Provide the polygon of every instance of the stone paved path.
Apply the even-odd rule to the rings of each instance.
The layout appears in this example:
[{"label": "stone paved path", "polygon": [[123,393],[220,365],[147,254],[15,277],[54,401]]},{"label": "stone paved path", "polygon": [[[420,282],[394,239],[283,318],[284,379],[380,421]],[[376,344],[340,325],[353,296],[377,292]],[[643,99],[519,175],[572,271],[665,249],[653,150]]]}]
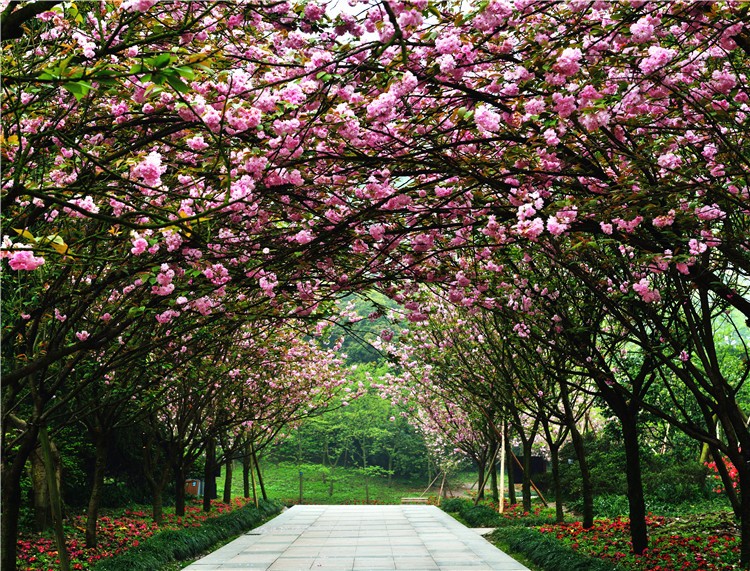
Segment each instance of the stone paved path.
[{"label": "stone paved path", "polygon": [[450,516],[434,506],[407,505],[401,506],[311,506],[294,506],[272,520],[185,568],[189,571],[238,571],[257,570],[280,571],[315,570],[338,571],[372,571],[393,570],[416,571],[523,571],[528,569],[492,545],[477,533],[459,523]]}]

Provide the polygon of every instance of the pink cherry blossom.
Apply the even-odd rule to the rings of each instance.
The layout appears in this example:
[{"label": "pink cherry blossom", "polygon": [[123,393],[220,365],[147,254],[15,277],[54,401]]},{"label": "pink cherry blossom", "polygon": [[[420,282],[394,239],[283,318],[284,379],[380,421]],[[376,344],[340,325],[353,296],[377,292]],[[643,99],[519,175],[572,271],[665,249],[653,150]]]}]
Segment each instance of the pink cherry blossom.
[{"label": "pink cherry blossom", "polygon": [[8,261],[11,269],[15,270],[32,271],[45,264],[45,259],[40,256],[34,256],[33,251],[29,249],[15,250],[10,256]]}]

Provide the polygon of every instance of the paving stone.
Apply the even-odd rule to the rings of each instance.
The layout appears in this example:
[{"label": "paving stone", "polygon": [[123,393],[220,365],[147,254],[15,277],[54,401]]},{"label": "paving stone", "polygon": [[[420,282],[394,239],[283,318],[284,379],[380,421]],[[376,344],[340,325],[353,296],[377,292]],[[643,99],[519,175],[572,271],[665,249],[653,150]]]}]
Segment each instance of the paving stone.
[{"label": "paving stone", "polygon": [[434,506],[405,505],[401,506],[295,506],[272,520],[185,568],[186,571],[300,571],[304,570],[341,571],[529,571],[525,567],[497,549],[474,531],[468,529]]}]

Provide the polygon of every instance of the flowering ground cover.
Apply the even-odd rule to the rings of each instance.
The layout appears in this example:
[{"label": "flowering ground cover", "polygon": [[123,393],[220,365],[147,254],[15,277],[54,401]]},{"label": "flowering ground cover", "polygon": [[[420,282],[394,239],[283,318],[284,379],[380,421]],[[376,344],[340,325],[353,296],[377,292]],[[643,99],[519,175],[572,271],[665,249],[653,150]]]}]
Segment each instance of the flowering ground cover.
[{"label": "flowering ground cover", "polygon": [[[72,569],[79,570],[89,569],[100,559],[119,555],[160,531],[188,527],[200,527],[204,521],[232,511],[247,504],[248,500],[241,498],[236,498],[229,504],[212,500],[212,511],[208,513],[203,512],[201,503],[188,503],[185,516],[179,517],[174,514],[173,510],[165,509],[164,522],[160,528],[151,520],[149,508],[113,510],[101,516],[98,523],[99,535],[99,545],[95,548],[85,548],[86,515],[74,515],[67,520],[65,528]],[[38,534],[25,534],[18,540],[18,571],[56,571],[59,567],[58,553],[52,535]]]},{"label": "flowering ground cover", "polygon": [[650,539],[649,548],[640,556],[631,554],[629,523],[628,518],[621,518],[598,520],[593,528],[584,531],[580,522],[542,526],[538,528],[541,533],[553,535],[563,544],[581,553],[617,563],[617,569],[639,571],[726,571],[738,569],[740,549],[739,530],[727,511],[686,517],[670,518],[650,515],[647,520]]}]

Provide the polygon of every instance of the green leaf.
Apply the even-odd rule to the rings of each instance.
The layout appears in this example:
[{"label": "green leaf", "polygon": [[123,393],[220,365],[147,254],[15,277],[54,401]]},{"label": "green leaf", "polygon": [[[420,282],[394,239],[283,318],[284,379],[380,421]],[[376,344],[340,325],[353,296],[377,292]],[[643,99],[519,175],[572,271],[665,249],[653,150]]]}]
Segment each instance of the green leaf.
[{"label": "green leaf", "polygon": [[168,53],[163,53],[156,57],[157,58],[153,58],[153,65],[157,68],[163,68],[167,66],[171,61],[172,57]]},{"label": "green leaf", "polygon": [[180,66],[172,68],[178,72],[180,76],[186,79],[191,80],[195,78],[195,73],[193,69],[189,67],[185,66]]},{"label": "green leaf", "polygon": [[134,317],[141,314],[145,312],[146,307],[140,306],[142,307],[133,307],[128,310],[128,317]]},{"label": "green leaf", "polygon": [[89,82],[81,81],[76,81],[63,84],[62,87],[74,95],[78,101],[79,101],[88,94],[92,86]]},{"label": "green leaf", "polygon": [[190,92],[190,87],[185,83],[181,79],[175,75],[166,75],[166,81],[174,90],[184,94]]}]

